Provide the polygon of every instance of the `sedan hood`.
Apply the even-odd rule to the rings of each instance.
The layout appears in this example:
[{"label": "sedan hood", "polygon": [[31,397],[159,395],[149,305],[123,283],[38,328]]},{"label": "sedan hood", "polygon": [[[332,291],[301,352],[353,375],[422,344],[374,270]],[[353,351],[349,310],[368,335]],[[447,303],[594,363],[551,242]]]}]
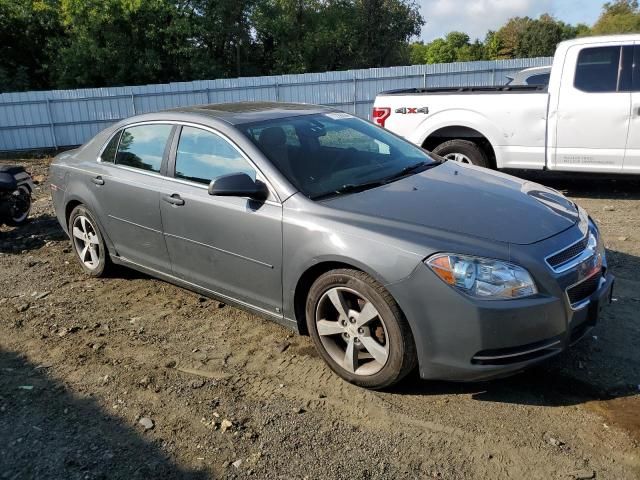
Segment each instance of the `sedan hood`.
[{"label": "sedan hood", "polygon": [[323,202],[325,206],[348,212],[375,217],[513,244],[531,244],[555,235],[571,227],[579,221],[579,213],[576,206],[558,192],[535,183],[521,180],[515,177],[486,169],[457,163],[450,161],[421,173],[363,192],[342,196]]}]

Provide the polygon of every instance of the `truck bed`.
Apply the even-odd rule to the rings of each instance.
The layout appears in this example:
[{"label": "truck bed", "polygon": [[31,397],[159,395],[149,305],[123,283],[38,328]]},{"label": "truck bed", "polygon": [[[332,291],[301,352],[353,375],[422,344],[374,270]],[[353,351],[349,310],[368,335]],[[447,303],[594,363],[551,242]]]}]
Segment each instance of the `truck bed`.
[{"label": "truck bed", "polygon": [[440,95],[445,94],[506,94],[529,93],[547,93],[547,87],[540,85],[523,85],[513,86],[506,85],[502,86],[473,86],[451,87],[414,88],[390,90],[379,93],[379,95],[409,95],[432,94]]}]

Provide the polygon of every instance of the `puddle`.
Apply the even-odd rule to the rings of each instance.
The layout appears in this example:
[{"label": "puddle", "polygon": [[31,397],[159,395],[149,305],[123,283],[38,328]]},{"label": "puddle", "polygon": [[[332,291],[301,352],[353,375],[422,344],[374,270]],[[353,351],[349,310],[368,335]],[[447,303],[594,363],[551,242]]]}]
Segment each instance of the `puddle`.
[{"label": "puddle", "polygon": [[600,415],[605,419],[604,423],[627,431],[633,439],[640,442],[640,396],[636,396],[624,397],[601,401],[591,401],[586,404],[586,408]]}]

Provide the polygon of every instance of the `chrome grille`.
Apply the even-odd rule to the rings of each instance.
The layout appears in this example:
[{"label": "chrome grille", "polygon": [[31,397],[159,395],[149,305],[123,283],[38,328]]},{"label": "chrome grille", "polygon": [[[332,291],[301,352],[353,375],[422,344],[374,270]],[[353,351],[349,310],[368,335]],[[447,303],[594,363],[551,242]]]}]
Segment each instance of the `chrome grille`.
[{"label": "chrome grille", "polygon": [[547,258],[547,262],[553,269],[575,258],[581,254],[587,246],[588,242],[588,236],[585,236],[583,239],[573,244],[561,251]]},{"label": "chrome grille", "polygon": [[558,251],[552,253],[545,258],[545,261],[552,270],[557,273],[562,273],[572,269],[584,262],[596,257],[598,254],[598,246],[600,241],[596,228],[590,228],[585,237]]}]

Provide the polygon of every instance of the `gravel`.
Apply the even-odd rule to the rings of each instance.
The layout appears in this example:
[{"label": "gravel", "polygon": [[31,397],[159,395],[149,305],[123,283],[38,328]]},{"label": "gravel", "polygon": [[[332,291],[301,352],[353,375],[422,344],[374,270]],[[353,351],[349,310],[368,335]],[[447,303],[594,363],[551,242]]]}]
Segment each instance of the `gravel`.
[{"label": "gravel", "polygon": [[52,212],[46,178],[48,159],[22,162],[45,180],[35,194],[32,222],[19,229],[0,227],[0,477],[64,479],[235,478],[285,479],[514,478],[549,479],[570,478],[636,479],[640,477],[640,327],[637,321],[640,304],[640,184],[636,182],[562,179],[548,182],[593,213],[607,240],[609,266],[617,277],[615,299],[592,334],[565,354],[520,375],[490,383],[466,384],[421,381],[414,375],[393,390],[381,392],[363,390],[343,382],[324,365],[307,337],[294,336],[281,326],[218,302],[126,269],[118,269],[105,279],[84,276]]}]

